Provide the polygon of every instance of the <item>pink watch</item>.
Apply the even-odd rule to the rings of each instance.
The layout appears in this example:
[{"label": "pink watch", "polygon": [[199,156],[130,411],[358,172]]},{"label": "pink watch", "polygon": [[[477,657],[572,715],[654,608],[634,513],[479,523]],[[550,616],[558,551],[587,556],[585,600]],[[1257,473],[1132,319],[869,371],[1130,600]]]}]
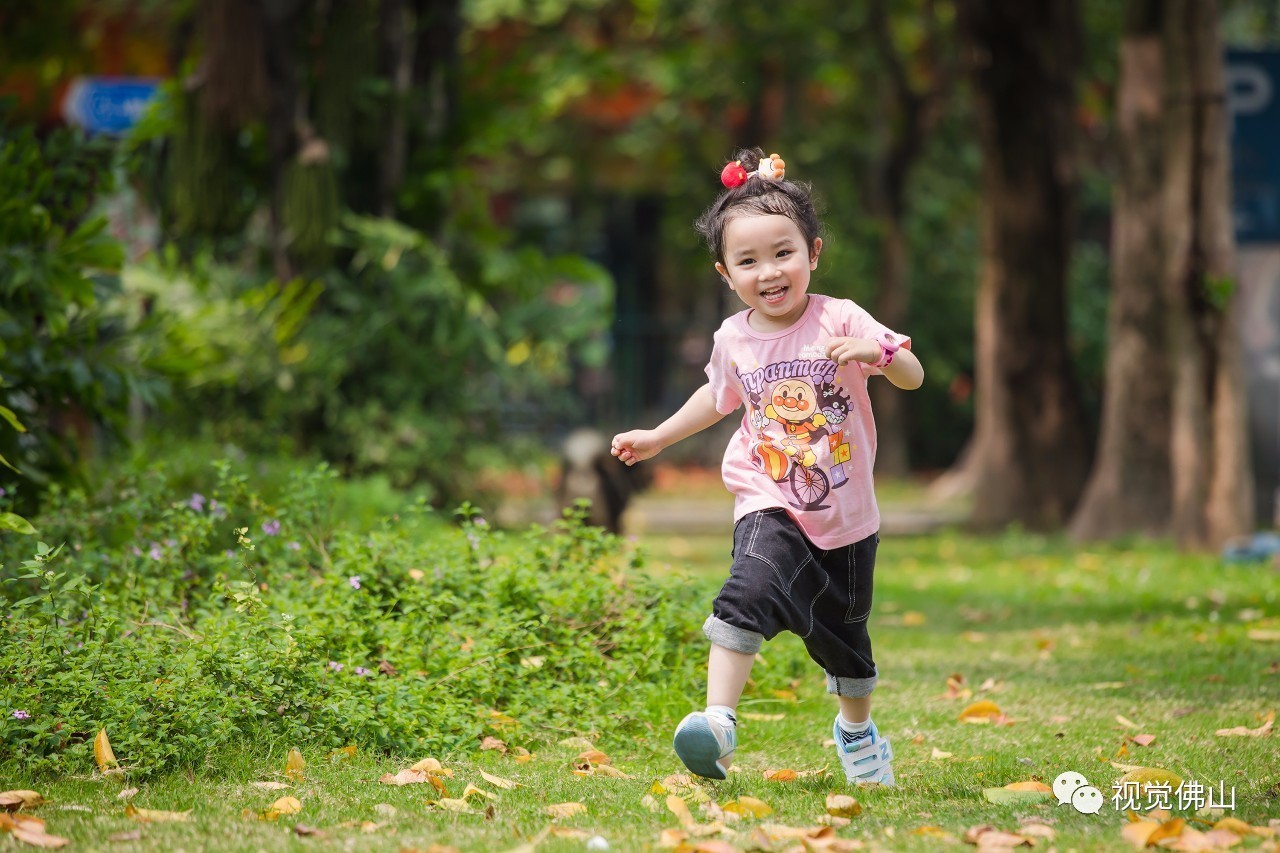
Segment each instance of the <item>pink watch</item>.
[{"label": "pink watch", "polygon": [[885,332],[878,341],[882,351],[881,358],[873,365],[877,368],[882,369],[888,366],[892,363],[894,356],[900,347],[892,333]]}]

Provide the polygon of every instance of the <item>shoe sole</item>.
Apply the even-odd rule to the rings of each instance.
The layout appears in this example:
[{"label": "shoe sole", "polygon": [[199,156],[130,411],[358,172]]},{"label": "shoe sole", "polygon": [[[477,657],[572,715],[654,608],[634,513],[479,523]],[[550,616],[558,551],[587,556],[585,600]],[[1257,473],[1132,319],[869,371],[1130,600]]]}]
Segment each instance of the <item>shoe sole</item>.
[{"label": "shoe sole", "polygon": [[727,778],[727,774],[719,765],[721,747],[710,726],[704,719],[695,717],[680,728],[675,734],[673,746],[678,757],[691,772],[704,778],[723,780]]}]

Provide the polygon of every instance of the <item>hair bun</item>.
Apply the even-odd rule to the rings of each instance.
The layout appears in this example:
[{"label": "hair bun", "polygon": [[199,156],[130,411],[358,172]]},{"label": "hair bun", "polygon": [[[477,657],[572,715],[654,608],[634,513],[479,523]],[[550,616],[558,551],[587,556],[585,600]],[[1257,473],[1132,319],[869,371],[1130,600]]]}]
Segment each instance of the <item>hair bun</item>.
[{"label": "hair bun", "polygon": [[766,156],[761,148],[740,149],[734,156],[734,159],[737,160],[748,173],[754,172],[759,168],[760,161]]}]

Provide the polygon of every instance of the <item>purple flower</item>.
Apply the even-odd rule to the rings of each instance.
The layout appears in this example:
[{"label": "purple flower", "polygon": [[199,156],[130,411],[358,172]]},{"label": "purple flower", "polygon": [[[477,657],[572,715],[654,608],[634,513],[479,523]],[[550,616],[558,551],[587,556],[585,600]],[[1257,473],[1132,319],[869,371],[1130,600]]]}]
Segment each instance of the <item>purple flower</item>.
[{"label": "purple flower", "polygon": [[354,671],[356,675],[362,676],[366,676],[371,674],[370,670],[363,667],[356,667]]},{"label": "purple flower", "polygon": [[225,507],[222,507],[216,499],[212,499],[210,502],[210,511],[214,516],[215,518],[220,519],[225,518],[227,514]]},{"label": "purple flower", "polygon": [[148,553],[151,559],[159,561],[163,556],[163,552],[159,544],[153,542]]},{"label": "purple flower", "polygon": [[203,512],[206,499],[201,493],[193,493],[187,504],[191,509],[197,512]]},{"label": "purple flower", "polygon": [[229,559],[234,559],[236,555],[234,551],[228,548],[223,554]]},{"label": "purple flower", "polygon": [[24,710],[14,710],[12,713],[13,718],[18,720],[22,720],[29,719],[30,715],[28,711]]},{"label": "purple flower", "polygon": [[332,660],[328,662],[328,667],[331,671],[336,672],[341,672],[344,668],[344,664]]},{"label": "purple flower", "polygon": [[301,545],[296,541],[290,541],[286,546],[288,550],[295,551],[301,551]]},{"label": "purple flower", "polygon": [[351,576],[349,579],[349,583],[353,589],[357,589],[357,590],[361,588],[361,576]]},{"label": "purple flower", "polygon": [[134,556],[141,556],[141,552],[137,546],[132,546],[132,552]]},{"label": "purple flower", "polygon": [[272,536],[278,535],[281,528],[281,524],[279,520],[273,519],[272,520],[265,522],[261,525],[262,530],[265,535]]},{"label": "purple flower", "polygon": [[0,488],[0,498],[1,498],[7,495],[7,491],[3,488]]}]

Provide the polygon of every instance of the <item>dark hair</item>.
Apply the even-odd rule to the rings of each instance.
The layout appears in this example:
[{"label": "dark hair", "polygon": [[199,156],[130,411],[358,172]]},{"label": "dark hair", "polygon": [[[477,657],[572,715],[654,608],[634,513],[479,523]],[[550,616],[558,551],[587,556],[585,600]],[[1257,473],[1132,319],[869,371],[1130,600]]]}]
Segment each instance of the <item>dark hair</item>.
[{"label": "dark hair", "polygon": [[[698,219],[695,224],[697,231],[704,237],[710,250],[719,262],[724,263],[724,233],[727,222],[735,215],[783,215],[795,222],[810,248],[819,236],[821,226],[812,196],[811,185],[787,180],[776,181],[750,177],[742,186],[725,190]],[[755,171],[765,155],[760,148],[739,150],[734,157],[749,174]]]}]

